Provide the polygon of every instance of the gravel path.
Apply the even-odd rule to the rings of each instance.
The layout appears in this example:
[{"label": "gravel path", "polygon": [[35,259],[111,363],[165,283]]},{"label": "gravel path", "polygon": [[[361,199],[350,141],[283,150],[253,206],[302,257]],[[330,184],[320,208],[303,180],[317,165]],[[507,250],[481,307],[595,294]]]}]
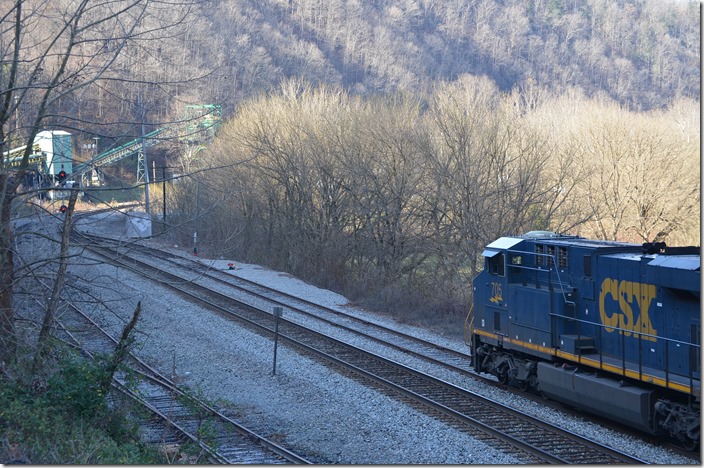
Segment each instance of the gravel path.
[{"label": "gravel path", "polygon": [[[259,433],[274,438],[315,463],[357,464],[515,464],[523,461],[498,452],[490,447],[349,378],[339,375],[279,343],[276,375],[272,375],[273,342],[176,297],[169,291],[128,272],[80,257],[72,261],[70,285],[76,288],[72,297],[83,297],[102,323],[119,333],[138,302],[142,301],[142,316],[138,325],[139,355],[172,377],[212,400]],[[548,413],[538,404],[448,372],[438,377],[477,392],[490,395],[579,432],[585,432],[598,441],[608,441],[619,448],[634,451],[640,458],[659,464],[679,464],[691,462],[658,447],[644,447],[642,443],[571,416],[552,411]],[[284,274],[237,262],[237,269],[229,272],[312,300],[353,311],[341,296],[313,287]],[[80,229],[117,236],[124,234],[125,216],[113,214],[80,221]],[[444,345],[466,350],[465,345],[412,327],[394,324]],[[398,361],[412,362],[412,358],[386,350],[378,352]],[[231,260],[199,260],[226,271]],[[377,315],[356,311],[372,320],[390,322]],[[174,252],[193,258],[187,248],[173,248]],[[421,370],[426,363],[412,363]]]}]

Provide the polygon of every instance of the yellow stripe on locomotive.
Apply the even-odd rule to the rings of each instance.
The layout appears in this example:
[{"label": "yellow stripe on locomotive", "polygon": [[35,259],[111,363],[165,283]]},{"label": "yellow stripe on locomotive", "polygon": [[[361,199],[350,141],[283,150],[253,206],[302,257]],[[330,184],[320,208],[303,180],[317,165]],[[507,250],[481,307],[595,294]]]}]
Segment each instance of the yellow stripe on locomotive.
[{"label": "yellow stripe on locomotive", "polygon": [[472,365],[476,371],[494,374],[505,383],[541,392],[550,397],[652,433],[667,433],[688,446],[699,444],[701,350],[700,287],[700,253],[698,247],[668,247],[664,244],[637,244],[592,240],[540,231],[521,236],[499,238],[484,249],[485,269],[475,278],[471,325]]}]

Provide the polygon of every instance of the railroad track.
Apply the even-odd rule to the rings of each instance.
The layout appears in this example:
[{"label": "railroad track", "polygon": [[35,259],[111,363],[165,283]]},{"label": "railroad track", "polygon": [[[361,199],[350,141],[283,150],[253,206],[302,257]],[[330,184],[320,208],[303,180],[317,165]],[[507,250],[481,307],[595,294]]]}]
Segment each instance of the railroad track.
[{"label": "railroad track", "polygon": [[[350,345],[285,319],[281,319],[279,329],[280,339],[285,343],[325,363],[342,368],[406,401],[413,401],[413,405],[479,438],[493,438],[491,443],[507,453],[521,453],[520,458],[532,463],[587,463],[591,464],[642,463],[639,459],[583,438],[578,435],[552,426],[534,418],[428,375]],[[168,273],[160,267],[148,263],[130,248],[114,250],[109,243],[93,240],[86,245],[88,249],[123,267],[161,283],[193,301],[197,301],[214,311],[245,324],[263,334],[273,334],[274,320],[270,311],[234,299],[228,295],[200,284],[191,276],[187,278],[175,275],[172,267]]]},{"label": "railroad track", "polygon": [[[177,256],[161,250],[134,243],[126,245],[118,242],[92,237],[97,246],[103,245],[113,249],[121,256],[133,257],[138,254],[142,254],[141,261],[159,267],[159,263],[151,261],[167,262],[174,272],[178,271],[178,275],[183,279],[202,284],[207,280],[208,285],[218,284],[222,287],[221,291],[237,290],[239,300],[255,307],[264,303],[270,307],[278,305],[286,308],[297,316],[318,322],[383,345],[432,364],[441,366],[464,375],[475,375],[467,368],[471,358],[466,351],[459,351],[427,340],[348,313],[320,305],[302,298],[273,289],[259,283],[235,276],[187,258]],[[290,316],[288,320],[297,321]],[[311,321],[305,323],[312,326]]]},{"label": "railroad track", "polygon": [[[187,442],[194,444],[206,455],[208,463],[232,464],[309,464],[307,460],[248,429],[210,406],[200,399],[183,391],[169,379],[135,356],[129,355],[130,372],[118,372],[113,380],[113,387],[127,397],[137,402],[148,410],[153,416],[141,426],[141,438],[147,443],[169,447],[180,446]],[[77,307],[69,304],[70,312],[64,313],[59,324],[59,334],[73,343],[89,357],[114,351],[117,340]],[[203,435],[205,426],[208,436]]]},{"label": "railroad track", "polygon": [[133,242],[128,245],[100,238],[92,238],[93,242],[102,243],[106,242],[124,255],[141,255],[142,260],[151,264],[167,263],[171,271],[179,271],[179,276],[195,282],[220,285],[219,290],[229,293],[237,291],[238,300],[257,307],[284,306],[287,310],[287,319],[324,333],[334,328],[335,336],[346,335],[354,342],[370,341],[401,353],[389,353],[392,359],[396,356],[405,362],[424,363],[446,369],[460,376],[471,378],[485,384],[539,403],[547,408],[553,408],[592,421],[616,431],[628,433],[635,437],[643,438],[644,442],[663,446],[684,457],[693,459],[698,455],[669,442],[654,438],[619,424],[593,416],[544,398],[540,395],[504,385],[489,377],[477,374],[469,369],[470,355],[465,351],[459,351],[374,322],[367,318],[321,305],[209,266],[199,261]]}]

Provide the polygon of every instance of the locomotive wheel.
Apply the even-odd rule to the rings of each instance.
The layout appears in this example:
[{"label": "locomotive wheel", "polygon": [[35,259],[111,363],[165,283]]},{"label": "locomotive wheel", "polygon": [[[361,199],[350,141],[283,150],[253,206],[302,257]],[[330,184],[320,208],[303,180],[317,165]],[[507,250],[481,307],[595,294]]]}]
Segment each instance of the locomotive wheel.
[{"label": "locomotive wheel", "polygon": [[684,440],[679,441],[681,445],[685,450],[692,451],[696,451],[696,450],[699,445],[700,444],[696,441],[685,436]]},{"label": "locomotive wheel", "polygon": [[503,385],[507,385],[509,380],[509,377],[507,372],[499,375],[498,374],[498,379],[501,384]]},{"label": "locomotive wheel", "polygon": [[538,392],[539,392],[539,385],[537,380],[537,376],[535,374],[531,374],[526,381],[529,387],[529,390],[533,392],[533,393]]},{"label": "locomotive wheel", "polygon": [[518,382],[518,387],[521,391],[525,392],[527,391],[529,387],[529,383],[528,380],[521,380],[519,381]]}]

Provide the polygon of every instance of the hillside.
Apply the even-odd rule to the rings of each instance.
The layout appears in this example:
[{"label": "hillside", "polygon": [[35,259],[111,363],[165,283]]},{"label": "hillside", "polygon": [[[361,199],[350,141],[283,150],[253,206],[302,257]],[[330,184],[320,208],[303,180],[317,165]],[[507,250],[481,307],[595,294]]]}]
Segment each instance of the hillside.
[{"label": "hillside", "polygon": [[678,96],[698,98],[700,77],[699,3],[684,1],[593,0],[577,1],[545,0],[461,0],[450,2],[427,0],[379,0],[371,2],[340,0],[238,0],[225,2],[211,2],[204,6],[191,38],[207,33],[207,38],[189,42],[191,52],[202,57],[203,63],[219,65],[209,85],[215,94],[209,97],[230,107],[239,99],[276,86],[285,77],[303,77],[315,83],[340,84],[351,91],[363,94],[403,91],[417,92],[440,80],[452,81],[462,74],[486,75],[504,91],[531,81],[558,93],[572,87],[581,89],[588,97],[607,96],[632,109],[641,110],[664,107]]},{"label": "hillside", "polygon": [[[454,81],[464,75],[487,76],[503,92],[535,86],[557,95],[574,91],[589,98],[610,99],[633,111],[664,109],[678,98],[700,99],[700,10],[698,2],[686,0],[572,0],[462,0],[448,1],[426,0],[203,0],[174,9],[165,4],[158,16],[146,17],[143,24],[154,31],[127,46],[111,67],[111,77],[57,102],[49,124],[110,139],[121,134],[130,139],[139,134],[142,117],[153,127],[182,115],[184,104],[212,103],[222,106],[225,117],[231,117],[241,102],[278,88],[285,79],[300,78],[312,84],[339,85],[349,93],[364,96],[404,93],[422,96],[440,82]],[[25,100],[19,111],[21,123],[38,101]],[[171,21],[167,34],[159,34],[161,26]],[[106,40],[105,50],[113,50],[115,40]],[[65,115],[80,115],[79,126]],[[81,61],[73,66],[81,72]]]}]

